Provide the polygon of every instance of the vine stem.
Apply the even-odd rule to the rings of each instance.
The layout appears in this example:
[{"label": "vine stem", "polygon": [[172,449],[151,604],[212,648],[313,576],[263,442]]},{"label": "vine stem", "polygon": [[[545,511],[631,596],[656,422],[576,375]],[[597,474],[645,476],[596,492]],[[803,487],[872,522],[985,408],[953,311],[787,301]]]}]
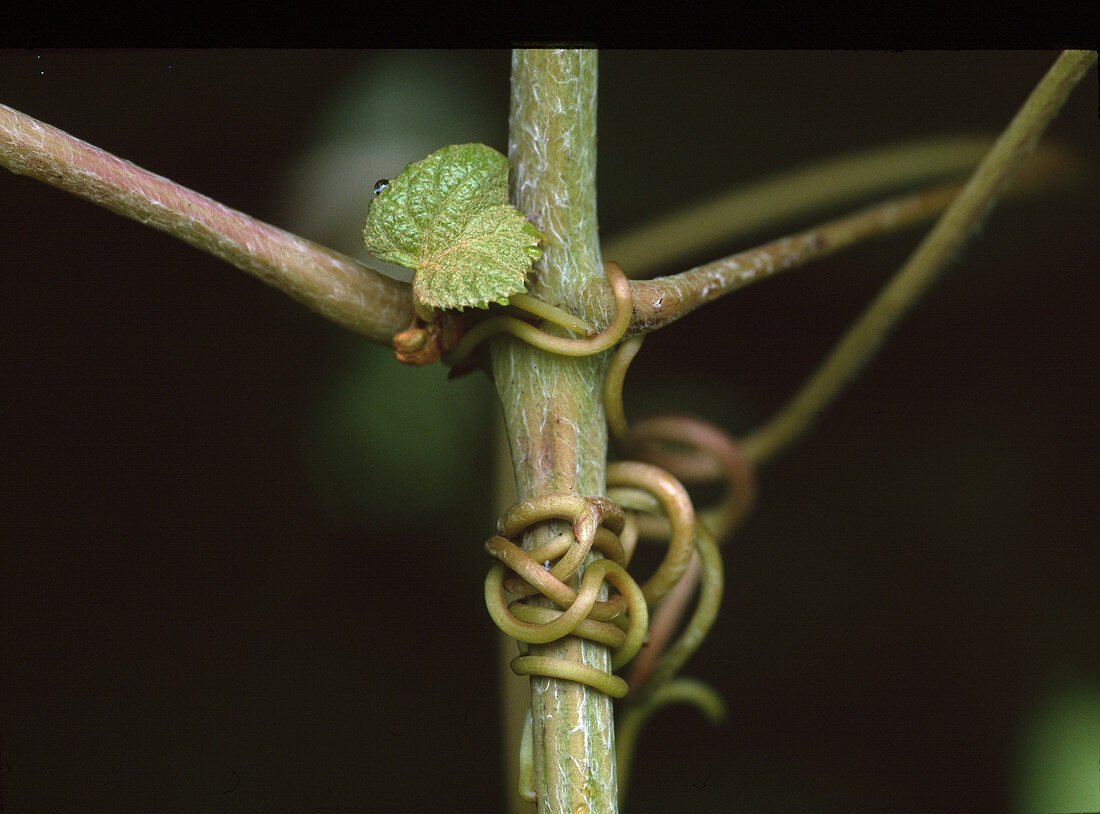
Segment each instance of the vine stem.
[{"label": "vine stem", "polygon": [[14,173],[34,178],[176,237],[231,264],[287,294],[327,318],[367,338],[388,346],[394,334],[410,325],[413,314],[410,287],[337,252],[253,218],[111,154],[0,103],[0,163]]},{"label": "vine stem", "polygon": [[[611,312],[599,298],[584,295],[601,284],[604,276],[598,245],[595,188],[597,62],[594,50],[538,50],[513,52],[509,150],[513,202],[546,237],[546,250],[531,276],[531,293],[555,306],[576,308],[581,302],[588,310],[580,316],[592,325],[607,325]],[[607,365],[607,353],[571,358],[537,348],[503,333],[491,338],[492,367],[510,443],[518,501],[548,493],[603,494],[607,433],[599,386]],[[609,814],[618,810],[612,706],[610,696],[576,682],[534,675],[529,683],[532,725],[533,790],[539,811],[548,814]],[[531,656],[565,659],[609,673],[611,664],[608,646],[570,636],[555,642],[530,646]],[[546,522],[525,535],[522,547],[529,550],[570,529],[567,523]]]},{"label": "vine stem", "polygon": [[806,431],[821,412],[871,359],[887,335],[977,231],[1010,177],[1035,147],[1039,139],[1080,79],[1097,60],[1097,52],[1067,51],[1062,53],[1026,100],[965,185],[920,245],[853,326],[849,328],[820,366],[781,412],[743,440],[744,452],[756,466],[769,459]]}]

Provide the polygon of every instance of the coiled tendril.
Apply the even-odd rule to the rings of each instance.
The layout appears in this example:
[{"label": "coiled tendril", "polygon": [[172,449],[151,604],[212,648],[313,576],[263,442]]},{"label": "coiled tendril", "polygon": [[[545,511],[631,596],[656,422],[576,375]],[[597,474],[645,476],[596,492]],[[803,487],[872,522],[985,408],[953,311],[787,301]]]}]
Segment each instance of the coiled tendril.
[{"label": "coiled tendril", "polygon": [[[495,623],[510,636],[526,644],[544,644],[571,634],[612,646],[612,669],[628,662],[640,650],[648,625],[648,611],[644,594],[624,568],[628,557],[619,536],[625,526],[622,511],[607,499],[551,493],[515,505],[498,521],[498,535],[486,541],[486,551],[501,562],[491,568],[485,582],[486,605]],[[519,675],[541,675],[584,683],[617,698],[626,695],[627,685],[622,679],[573,661],[523,654],[512,661],[512,669]],[[531,526],[549,520],[569,520],[572,530],[527,552],[510,540]],[[508,604],[504,590],[524,596],[542,594],[563,610],[534,607],[519,599]],[[573,576],[593,546],[605,555],[588,566],[576,591],[564,582]],[[617,589],[619,594],[601,602],[596,598],[605,579]],[[557,561],[550,569],[542,564]],[[506,578],[507,568],[514,573]]]}]

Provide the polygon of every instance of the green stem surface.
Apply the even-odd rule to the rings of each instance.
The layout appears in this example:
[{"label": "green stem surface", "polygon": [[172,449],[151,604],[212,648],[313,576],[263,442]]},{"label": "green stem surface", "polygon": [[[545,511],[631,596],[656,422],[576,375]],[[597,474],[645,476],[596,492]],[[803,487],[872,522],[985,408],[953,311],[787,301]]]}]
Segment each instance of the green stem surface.
[{"label": "green stem surface", "polygon": [[[582,318],[595,325],[606,324],[610,315],[601,296],[591,296],[591,289],[602,284],[604,275],[598,247],[595,188],[596,110],[596,54],[592,51],[529,50],[513,54],[509,154],[513,202],[546,236],[547,248],[533,275],[531,293],[555,305],[588,308]],[[607,434],[599,387],[607,364],[607,353],[576,358],[555,355],[503,334],[492,339],[492,368],[509,437],[518,500],[550,492],[603,495]],[[605,814],[618,810],[612,707],[608,696],[576,682],[532,676],[534,788],[539,812]],[[611,667],[608,647],[569,636],[555,643],[530,646],[531,655],[569,659],[607,672]],[[528,549],[568,528],[566,524],[545,524],[527,535],[523,546]]]}]

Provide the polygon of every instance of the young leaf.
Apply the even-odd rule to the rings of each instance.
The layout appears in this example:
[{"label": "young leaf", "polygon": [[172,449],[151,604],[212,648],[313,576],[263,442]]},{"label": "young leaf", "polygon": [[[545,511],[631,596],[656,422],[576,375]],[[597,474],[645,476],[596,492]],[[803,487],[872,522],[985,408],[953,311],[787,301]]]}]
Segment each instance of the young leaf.
[{"label": "young leaf", "polygon": [[507,161],[504,155],[480,143],[448,146],[408,166],[371,201],[363,233],[366,249],[377,258],[415,269],[412,292],[419,304],[438,309],[486,308],[489,302],[506,303],[509,295],[524,291],[524,278],[540,255],[538,230],[507,202]]}]

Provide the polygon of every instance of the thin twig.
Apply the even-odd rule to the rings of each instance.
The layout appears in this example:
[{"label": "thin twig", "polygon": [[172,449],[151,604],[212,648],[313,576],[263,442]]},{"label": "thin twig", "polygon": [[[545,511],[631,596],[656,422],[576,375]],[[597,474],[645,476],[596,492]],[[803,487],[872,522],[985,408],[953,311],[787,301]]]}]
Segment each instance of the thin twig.
[{"label": "thin twig", "polygon": [[0,104],[0,163],[12,172],[39,180],[144,224],[170,234],[225,261],[275,287],[333,321],[369,339],[388,345],[393,335],[409,325],[413,314],[409,284],[396,281],[346,256],[248,216],[10,108]]}]

